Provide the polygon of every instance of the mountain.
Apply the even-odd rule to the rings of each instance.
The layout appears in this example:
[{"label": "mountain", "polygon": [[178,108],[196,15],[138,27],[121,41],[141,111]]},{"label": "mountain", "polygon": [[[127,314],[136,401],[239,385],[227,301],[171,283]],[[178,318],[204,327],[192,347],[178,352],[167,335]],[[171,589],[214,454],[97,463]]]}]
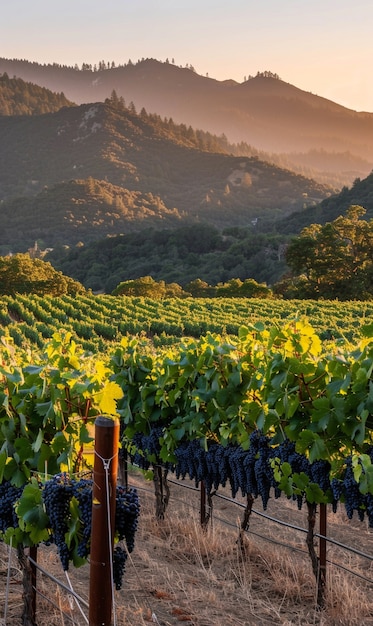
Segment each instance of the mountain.
[{"label": "mountain", "polygon": [[232,80],[220,81],[198,75],[192,68],[181,68],[171,63],[162,63],[153,59],[147,59],[117,67],[101,64],[97,70],[86,65],[81,69],[57,65],[46,65],[2,58],[0,62],[0,71],[20,77],[55,91],[63,91],[69,99],[77,103],[104,101],[113,91],[127,103],[133,102],[138,110],[144,108],[163,117],[171,117],[177,123],[183,123],[219,135],[224,133],[230,142],[245,142],[258,149],[273,153],[289,155],[290,161],[300,166],[307,159],[305,155],[312,153],[313,159],[321,151],[320,158],[316,160],[316,169],[326,172],[336,156],[347,183],[352,183],[355,177],[364,177],[371,171],[373,163],[373,113],[352,111],[331,101],[300,89],[279,79],[274,73],[264,72],[240,84]]},{"label": "mountain", "polygon": [[0,250],[24,251],[41,238],[45,247],[76,244],[148,227],[162,228],[181,224],[206,222],[220,229],[230,226],[247,226],[254,222],[269,228],[274,221],[304,207],[316,204],[331,193],[331,189],[304,177],[261,161],[255,157],[236,157],[224,152],[221,142],[208,133],[199,132],[143,111],[138,115],[132,107],[126,108],[121,101],[114,98],[103,103],[64,107],[55,113],[27,116],[0,116],[0,212],[2,223]]}]

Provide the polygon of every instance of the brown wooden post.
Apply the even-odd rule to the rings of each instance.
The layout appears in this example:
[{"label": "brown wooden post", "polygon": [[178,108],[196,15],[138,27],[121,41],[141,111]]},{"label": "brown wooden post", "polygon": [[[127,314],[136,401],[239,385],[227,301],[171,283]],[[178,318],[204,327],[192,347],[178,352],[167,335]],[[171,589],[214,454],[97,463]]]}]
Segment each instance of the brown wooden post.
[{"label": "brown wooden post", "polygon": [[115,502],[118,466],[119,421],[103,416],[98,416],[95,421],[95,450],[93,480],[92,524],[91,535],[90,566],[89,611],[89,626],[110,626],[112,617],[113,584],[112,580],[111,559],[113,552],[113,542],[115,526]]}]

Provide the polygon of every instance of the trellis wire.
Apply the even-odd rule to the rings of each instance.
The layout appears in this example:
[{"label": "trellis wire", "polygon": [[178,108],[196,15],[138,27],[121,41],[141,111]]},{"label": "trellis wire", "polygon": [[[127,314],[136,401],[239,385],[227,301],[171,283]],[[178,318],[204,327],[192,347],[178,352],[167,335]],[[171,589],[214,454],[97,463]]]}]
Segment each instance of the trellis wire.
[{"label": "trellis wire", "polygon": [[71,595],[81,604],[86,608],[89,608],[88,602],[80,596],[70,587],[70,588],[61,581],[59,580],[41,566],[37,563],[28,555],[28,560],[34,564],[41,573],[45,575],[49,578],[59,586]]},{"label": "trellis wire", "polygon": [[[373,556],[363,552],[357,549],[342,543],[330,537],[315,533],[315,537],[324,539],[328,542],[342,549],[367,559],[373,562]],[[276,518],[256,509],[252,508],[252,513],[266,519],[271,522],[278,524],[293,530],[307,534],[308,530],[302,527],[297,526]],[[234,499],[219,493],[215,491],[214,497],[224,500],[241,508],[245,508],[245,504],[239,502]],[[363,579],[368,583],[373,585],[373,580],[362,576],[362,575],[355,572],[328,559],[329,563],[341,568],[351,574]],[[196,491],[199,491],[199,489],[190,485],[183,484],[183,482],[172,479],[168,479],[169,482],[178,486]],[[257,533],[253,533],[252,531],[246,531],[268,541],[285,547],[289,547],[288,545],[278,541],[270,539]],[[234,526],[224,520],[220,519],[221,522]],[[299,549],[291,547],[292,550],[299,550]],[[305,550],[303,554],[308,554]]]},{"label": "trellis wire", "polygon": [[[88,609],[88,603],[80,596],[75,592],[71,586],[69,587],[55,577],[28,556],[28,558],[37,568],[40,572],[49,578],[65,591],[69,594],[73,596],[78,605],[83,616],[84,614],[78,603]],[[315,533],[315,537],[323,538],[330,543],[342,549],[367,559],[373,562],[373,556],[349,546],[329,537]],[[252,513],[266,519],[271,522],[278,524],[290,529],[307,534],[307,529],[297,526],[276,518],[263,512],[253,508]],[[306,551],[286,543],[265,536],[251,530],[246,532],[256,536],[264,540],[297,552],[307,555]],[[343,570],[347,573],[357,577],[372,585],[373,581],[365,576],[356,572],[337,562],[327,559],[328,563]],[[214,493],[215,497],[228,502],[240,508],[245,508],[244,504],[223,494]],[[173,479],[168,479],[169,482],[183,488],[198,492],[200,490],[195,487]],[[215,519],[222,523],[232,527],[236,527],[236,525],[218,516],[214,515]],[[153,495],[152,490],[136,485],[137,490]],[[193,504],[187,503],[173,496],[174,500],[182,502],[188,506],[194,508]],[[45,598],[53,605],[53,601],[49,599],[36,588],[37,593]],[[153,611],[152,616],[152,620],[157,619]],[[71,621],[73,621],[71,617],[66,614],[66,617]],[[131,557],[131,565],[135,566]],[[6,612],[4,616],[4,622],[6,619]],[[9,584],[7,579],[7,589]]]}]

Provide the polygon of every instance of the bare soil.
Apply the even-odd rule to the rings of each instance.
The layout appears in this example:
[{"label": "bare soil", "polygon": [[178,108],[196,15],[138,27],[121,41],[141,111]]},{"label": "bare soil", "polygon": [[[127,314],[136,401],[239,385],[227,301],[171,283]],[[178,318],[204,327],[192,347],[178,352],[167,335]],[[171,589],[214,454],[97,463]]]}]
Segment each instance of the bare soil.
[{"label": "bare soil", "polygon": [[[127,561],[122,589],[115,592],[113,624],[142,626],[154,623],[163,626],[176,626],[184,622],[197,626],[296,626],[305,625],[336,626],[373,625],[373,561],[329,543],[325,605],[321,610],[316,604],[316,583],[305,543],[306,535],[297,529],[278,524],[262,516],[263,511],[260,500],[255,502],[249,528],[244,537],[243,545],[238,541],[243,509],[227,500],[213,496],[213,512],[207,530],[203,531],[200,524],[200,494],[188,480],[188,490],[171,481],[171,496],[164,520],[156,521],[153,483],[136,472],[130,475],[130,484],[138,488],[141,502],[141,513],[135,548]],[[42,573],[38,571],[36,619],[38,626],[83,625],[87,623],[88,609],[78,607],[72,596]],[[10,551],[8,546],[0,543],[0,624],[10,626],[22,625],[23,598],[22,574],[14,550]],[[347,519],[342,508],[336,514],[328,513],[328,537],[373,556],[373,533],[364,522]],[[298,511],[296,503],[281,498],[271,501],[265,514],[300,528],[307,527],[307,510]],[[54,547],[39,547],[37,563],[65,585],[69,584],[60,564]],[[89,565],[79,569],[71,568],[68,573],[74,591],[87,602],[89,593]],[[236,498],[243,505],[244,499]]]}]

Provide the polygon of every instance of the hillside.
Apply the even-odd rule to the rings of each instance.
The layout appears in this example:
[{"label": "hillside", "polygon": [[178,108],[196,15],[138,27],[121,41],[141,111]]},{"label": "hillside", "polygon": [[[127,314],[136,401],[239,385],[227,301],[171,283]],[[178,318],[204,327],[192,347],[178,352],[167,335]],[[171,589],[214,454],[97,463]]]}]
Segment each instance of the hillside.
[{"label": "hillside", "polygon": [[373,172],[363,180],[357,179],[350,188],[344,187],[339,194],[335,194],[325,199],[319,204],[313,207],[308,207],[305,211],[295,212],[290,216],[285,219],[279,221],[276,225],[277,233],[296,234],[303,228],[312,223],[323,224],[332,221],[342,214],[343,216],[350,205],[360,205],[366,209],[366,213],[364,217],[368,221],[373,219]]},{"label": "hillside", "polygon": [[41,238],[44,248],[61,244],[72,245],[151,226],[161,228],[188,223],[206,222],[220,229],[230,226],[247,226],[254,222],[271,224],[277,219],[310,205],[316,204],[331,193],[331,189],[304,177],[261,161],[254,157],[235,157],[226,153],[211,136],[146,113],[137,114],[133,108],[111,100],[102,103],[65,107],[56,112],[43,115],[0,117],[0,192],[2,227],[0,250],[24,251]]},{"label": "hillside", "polygon": [[0,115],[31,115],[48,113],[57,111],[64,106],[70,106],[73,104],[67,100],[63,93],[56,93],[29,82],[26,82],[19,78],[10,78],[5,72],[0,78]]},{"label": "hillside", "polygon": [[258,221],[244,228],[228,227],[220,231],[208,224],[193,225],[161,230],[145,230],[82,245],[71,249],[57,248],[47,257],[58,269],[80,281],[88,288],[110,292],[120,281],[151,275],[154,279],[178,283],[184,286],[190,281],[199,278],[213,286],[237,277],[242,280],[249,278],[272,285],[280,280],[288,270],[285,259],[285,253],[290,237],[298,235],[303,228],[313,223],[320,224],[331,222],[341,215],[345,215],[351,205],[363,206],[366,210],[364,217],[368,222],[373,219],[373,173],[365,179],[357,182],[350,188],[344,188],[341,193],[330,196],[317,205],[309,207],[273,222]]},{"label": "hillside", "polygon": [[320,151],[320,158],[316,160],[315,168],[323,171],[332,169],[333,155],[337,154],[348,183],[358,176],[366,176],[373,166],[373,113],[353,111],[280,80],[275,74],[266,71],[240,84],[232,80],[220,81],[200,76],[190,68],[181,68],[171,63],[162,63],[150,58],[117,67],[100,65],[99,69],[86,66],[82,69],[56,65],[46,65],[2,58],[0,62],[0,71],[20,77],[55,91],[63,91],[70,100],[79,103],[103,101],[114,91],[125,99],[126,103],[133,102],[139,111],[143,106],[147,111],[171,118],[178,123],[183,123],[219,135],[224,133],[230,142],[246,142],[259,150],[290,155],[292,161],[301,165],[310,151],[314,156]]},{"label": "hillside", "polygon": [[56,248],[46,257],[57,269],[81,282],[88,288],[109,293],[122,281],[150,275],[156,280],[164,280],[169,283],[177,283],[184,286],[189,282],[198,278],[211,285],[222,283],[232,278],[244,280],[249,277],[254,277],[256,281],[272,284],[280,279],[286,269],[284,253],[287,236],[265,235],[252,229],[227,229],[221,233],[207,223],[159,231],[154,229],[108,238],[69,249]]}]

